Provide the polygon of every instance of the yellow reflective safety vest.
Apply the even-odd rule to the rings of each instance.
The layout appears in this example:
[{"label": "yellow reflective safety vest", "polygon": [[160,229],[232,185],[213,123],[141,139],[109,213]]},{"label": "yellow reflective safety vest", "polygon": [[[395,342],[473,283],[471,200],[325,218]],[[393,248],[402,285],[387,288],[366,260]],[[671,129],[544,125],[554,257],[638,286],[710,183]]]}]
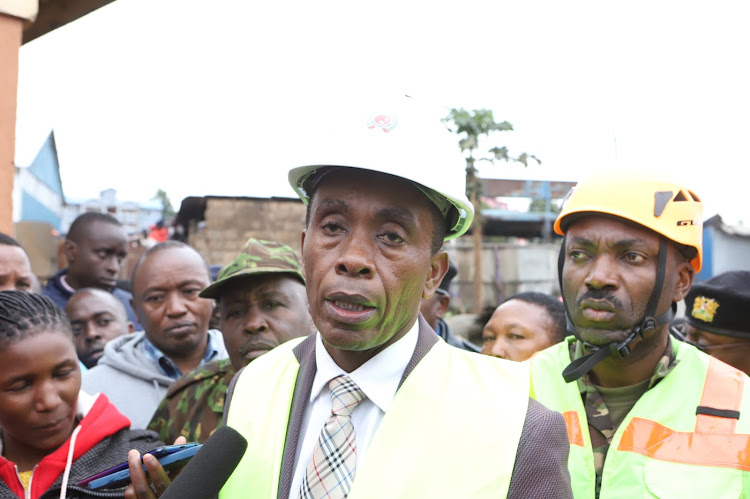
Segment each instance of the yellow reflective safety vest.
[{"label": "yellow reflective safety vest", "polygon": [[[529,366],[464,352],[439,340],[414,368],[397,392],[369,445],[366,461],[358,467],[349,498],[491,498],[506,497],[529,401]],[[300,365],[292,350],[299,340],[292,340],[250,363],[237,378],[227,415],[227,424],[242,434],[248,441],[248,450],[221,492],[220,499],[241,498],[277,498],[286,435],[295,384]],[[289,497],[296,498],[294,490]]]},{"label": "yellow reflective safety vest", "polygon": [[[617,429],[609,448],[602,474],[600,498],[731,498],[750,497],[750,413],[749,378],[742,372],[715,359],[682,342],[673,341],[678,363],[663,379],[640,398]],[[571,449],[568,463],[574,496],[578,498],[593,498],[595,494],[595,468],[592,446],[582,397],[576,382],[564,383],[561,373],[570,362],[569,344],[576,339],[570,336],[566,341],[540,352],[531,359],[532,397],[551,409],[562,413],[566,422]]]}]

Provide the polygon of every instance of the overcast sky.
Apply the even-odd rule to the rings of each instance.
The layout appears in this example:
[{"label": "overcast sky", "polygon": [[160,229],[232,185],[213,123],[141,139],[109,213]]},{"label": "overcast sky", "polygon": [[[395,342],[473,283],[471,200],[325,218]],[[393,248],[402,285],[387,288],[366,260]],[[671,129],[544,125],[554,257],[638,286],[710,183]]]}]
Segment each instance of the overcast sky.
[{"label": "overcast sky", "polygon": [[523,171],[503,164],[484,169],[484,175],[576,180],[587,171],[616,165],[663,168],[681,176],[705,200],[707,216],[718,213],[731,223],[750,222],[747,191],[750,100],[748,2],[634,1],[549,2],[461,1],[293,2],[162,0],[118,0],[92,14],[21,47],[16,162],[28,165],[50,129],[55,128],[65,195],[73,197],[96,197],[103,188],[115,187],[121,199],[146,200],[162,187],[176,206],[187,195],[295,196],[286,182],[287,157],[300,133],[310,129],[338,96],[365,100],[369,94],[386,91],[411,94],[445,110],[454,107],[493,109],[496,119],[511,121],[516,131],[499,134],[497,143],[507,145],[513,153],[530,152],[544,161]]}]

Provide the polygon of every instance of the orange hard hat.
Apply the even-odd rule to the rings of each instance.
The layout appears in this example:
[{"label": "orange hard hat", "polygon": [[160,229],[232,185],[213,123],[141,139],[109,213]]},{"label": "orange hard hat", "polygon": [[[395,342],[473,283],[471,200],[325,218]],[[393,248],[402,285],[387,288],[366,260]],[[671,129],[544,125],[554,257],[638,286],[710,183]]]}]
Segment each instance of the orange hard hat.
[{"label": "orange hard hat", "polygon": [[698,252],[690,263],[696,272],[700,271],[702,264],[702,245],[703,205],[699,197],[692,191],[683,185],[660,178],[651,173],[603,171],[579,182],[570,192],[554,225],[555,232],[563,236],[572,218],[589,213],[600,213],[616,216],[634,222],[651,230],[678,244],[694,248]]}]

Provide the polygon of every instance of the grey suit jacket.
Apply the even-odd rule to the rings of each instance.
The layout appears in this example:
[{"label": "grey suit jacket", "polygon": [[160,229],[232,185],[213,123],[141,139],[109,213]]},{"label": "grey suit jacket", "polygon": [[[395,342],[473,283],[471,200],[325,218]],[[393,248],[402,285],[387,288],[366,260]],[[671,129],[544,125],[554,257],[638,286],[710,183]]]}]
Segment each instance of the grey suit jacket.
[{"label": "grey suit jacket", "polygon": [[[560,414],[549,410],[530,398],[525,421],[516,455],[515,464],[507,497],[520,499],[545,498],[573,498],[567,464],[569,445],[565,421]],[[293,475],[297,447],[299,443],[305,405],[309,399],[316,370],[315,353],[315,336],[312,335],[294,348],[293,352],[300,364],[290,412],[279,484],[279,499],[288,499]],[[399,387],[439,339],[437,335],[420,315],[419,320],[419,335],[416,348],[401,378]],[[225,424],[227,410],[230,404],[234,386],[234,379],[227,393],[227,402],[225,406]],[[478,420],[466,423],[467,429],[480,426]],[[446,463],[446,474],[450,475],[450,463]],[[502,387],[498,387],[498,393],[502,394]]]}]

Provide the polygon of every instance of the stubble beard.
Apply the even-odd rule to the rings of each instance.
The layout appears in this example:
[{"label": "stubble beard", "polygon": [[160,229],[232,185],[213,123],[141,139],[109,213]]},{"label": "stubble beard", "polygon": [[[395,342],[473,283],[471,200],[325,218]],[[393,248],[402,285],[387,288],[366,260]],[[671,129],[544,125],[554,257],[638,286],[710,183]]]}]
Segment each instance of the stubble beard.
[{"label": "stubble beard", "polygon": [[626,340],[632,332],[632,328],[624,329],[613,329],[584,328],[576,327],[579,336],[584,342],[601,347],[613,343],[620,343]]}]

